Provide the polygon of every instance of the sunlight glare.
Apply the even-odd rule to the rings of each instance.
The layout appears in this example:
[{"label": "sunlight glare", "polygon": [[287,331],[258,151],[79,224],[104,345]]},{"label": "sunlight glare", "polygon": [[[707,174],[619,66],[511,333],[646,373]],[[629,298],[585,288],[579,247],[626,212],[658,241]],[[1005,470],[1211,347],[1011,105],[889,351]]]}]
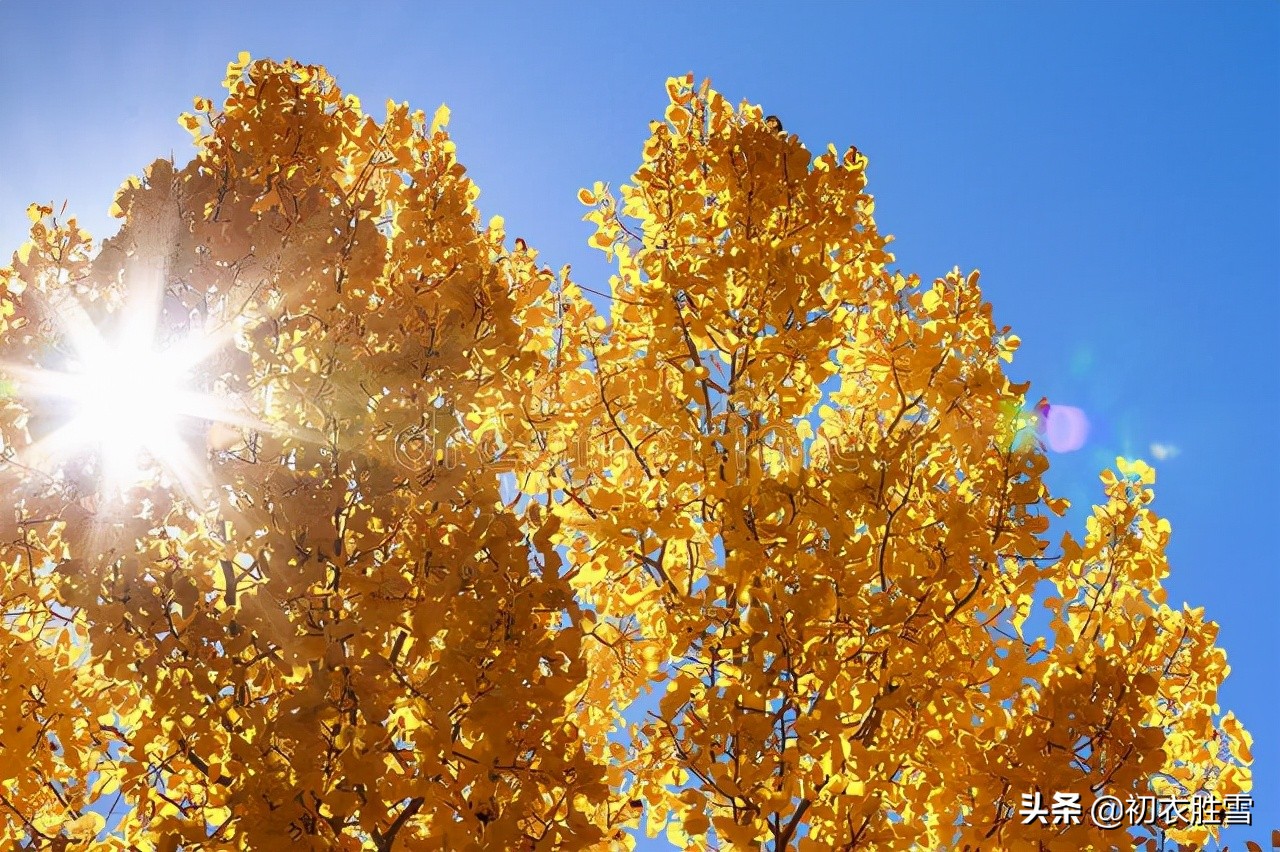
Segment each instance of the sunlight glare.
[{"label": "sunlight glare", "polygon": [[77,444],[97,445],[105,475],[113,481],[137,479],[144,473],[148,456],[161,461],[181,450],[180,428],[183,417],[183,402],[187,395],[183,382],[188,365],[170,353],[155,352],[148,341],[130,341],[119,345],[98,347],[92,359],[72,368],[69,398],[73,412],[68,437]]},{"label": "sunlight glare", "polygon": [[224,432],[263,426],[241,406],[201,388],[197,377],[207,359],[232,343],[231,325],[209,330],[193,318],[182,333],[166,339],[157,335],[159,300],[156,288],[138,284],[123,310],[106,320],[112,331],[106,334],[74,300],[63,301],[56,310],[64,340],[73,354],[59,365],[3,364],[0,368],[15,379],[33,415],[41,419],[42,429],[30,431],[33,442],[26,450],[27,462],[41,468],[57,467],[87,450],[93,455],[98,494],[113,501],[145,482],[174,488],[192,497],[209,484],[208,443],[211,425],[217,424]]}]

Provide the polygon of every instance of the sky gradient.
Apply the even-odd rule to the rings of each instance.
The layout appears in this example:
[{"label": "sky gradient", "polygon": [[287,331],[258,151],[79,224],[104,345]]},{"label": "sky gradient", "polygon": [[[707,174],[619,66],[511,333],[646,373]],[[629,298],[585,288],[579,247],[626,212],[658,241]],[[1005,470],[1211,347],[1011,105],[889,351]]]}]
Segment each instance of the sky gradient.
[{"label": "sky gradient", "polygon": [[484,216],[498,214],[554,268],[569,262],[581,284],[607,287],[608,265],[586,242],[592,232],[575,192],[599,179],[620,185],[637,165],[648,122],[665,107],[664,78],[693,71],[734,101],[760,103],[813,149],[854,144],[867,154],[880,231],[894,234],[898,267],[930,279],[956,267],[979,270],[998,325],[1010,324],[1023,342],[1010,374],[1033,382],[1031,396],[1082,408],[1094,426],[1083,449],[1053,456],[1048,484],[1073,502],[1072,529],[1101,493],[1096,474],[1121,454],[1145,458],[1157,468],[1155,511],[1171,520],[1169,603],[1206,607],[1233,670],[1219,696],[1254,735],[1254,829],[1225,835],[1235,849],[1280,827],[1280,714],[1277,699],[1277,458],[1280,334],[1280,4],[1258,3],[979,4],[627,4],[594,11],[565,5],[369,4],[355,14],[340,3],[89,4],[0,1],[0,250],[6,255],[25,238],[29,202],[63,203],[99,238],[114,230],[105,212],[119,183],[158,156],[190,159],[189,137],[175,120],[197,94],[220,100],[224,67],[240,51],[325,65],[378,118],[388,97],[428,112],[447,102],[461,160],[479,186]]}]

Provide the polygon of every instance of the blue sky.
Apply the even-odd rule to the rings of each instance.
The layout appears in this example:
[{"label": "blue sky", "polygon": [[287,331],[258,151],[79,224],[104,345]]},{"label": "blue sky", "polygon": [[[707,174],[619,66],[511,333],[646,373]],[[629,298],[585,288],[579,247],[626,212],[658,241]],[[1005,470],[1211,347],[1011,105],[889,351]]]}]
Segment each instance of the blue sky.
[{"label": "blue sky", "polygon": [[116,185],[160,155],[190,156],[188,137],[175,121],[196,94],[219,98],[223,68],[239,52],[324,64],[377,114],[387,97],[430,111],[447,102],[460,155],[480,187],[484,214],[499,214],[553,266],[572,262],[576,278],[592,287],[604,283],[609,269],[591,248],[576,191],[598,179],[620,184],[637,164],[648,121],[664,107],[664,78],[691,70],[731,98],[761,103],[814,148],[855,144],[870,157],[869,178],[882,231],[893,233],[899,266],[931,278],[955,266],[979,268],[998,323],[1012,325],[1024,342],[1012,372],[1053,401],[1082,407],[1096,426],[1083,450],[1053,457],[1050,484],[1080,507],[1097,497],[1096,474],[1119,454],[1142,456],[1158,467],[1156,510],[1172,521],[1170,600],[1208,608],[1233,670],[1219,697],[1255,734],[1255,829],[1242,836],[1263,838],[1280,825],[1280,715],[1277,711],[1276,549],[1280,348],[1280,6],[1275,3],[905,4],[630,4],[590,10],[566,5],[367,4],[357,13],[338,3],[76,4],[0,0],[0,250],[15,248],[25,235],[28,202],[63,202],[98,236]]}]

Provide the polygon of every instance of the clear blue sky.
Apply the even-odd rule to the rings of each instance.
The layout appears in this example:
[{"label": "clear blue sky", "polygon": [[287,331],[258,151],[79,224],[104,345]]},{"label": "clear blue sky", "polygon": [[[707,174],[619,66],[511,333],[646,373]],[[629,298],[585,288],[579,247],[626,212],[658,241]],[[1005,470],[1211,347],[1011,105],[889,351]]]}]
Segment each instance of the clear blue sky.
[{"label": "clear blue sky", "polygon": [[[159,155],[189,156],[188,136],[174,121],[196,94],[218,98],[224,67],[238,52],[324,64],[377,114],[388,97],[428,111],[448,102],[461,157],[480,187],[483,213],[500,215],[554,266],[570,261],[582,283],[604,283],[607,267],[593,249],[575,192],[598,179],[620,184],[637,164],[648,122],[664,108],[664,78],[693,70],[731,98],[761,103],[814,148],[855,144],[868,155],[881,230],[895,234],[899,265],[930,278],[956,265],[979,268],[998,323],[1011,325],[1024,340],[1013,373],[1056,402],[1080,406],[1095,423],[1094,435],[1080,452],[1053,457],[1050,483],[1079,506],[1097,496],[1096,473],[1121,453],[1145,457],[1158,468],[1156,509],[1172,521],[1170,604],[1189,601],[1218,622],[1233,671],[1219,697],[1255,734],[1255,829],[1244,835],[1265,841],[1280,824],[1280,733],[1277,551],[1280,336],[1280,3],[903,4],[615,4],[610,12],[553,5],[394,4],[282,3],[85,3],[0,0],[0,250],[15,248],[25,234],[27,203],[64,200],[100,236],[115,186]],[[1152,444],[1177,450],[1159,462]]]}]

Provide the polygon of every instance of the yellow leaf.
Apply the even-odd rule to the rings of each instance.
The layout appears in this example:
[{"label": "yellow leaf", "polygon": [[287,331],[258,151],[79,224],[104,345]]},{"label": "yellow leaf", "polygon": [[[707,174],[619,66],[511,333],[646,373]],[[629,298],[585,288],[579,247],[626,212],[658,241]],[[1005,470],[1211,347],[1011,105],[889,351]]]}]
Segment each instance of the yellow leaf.
[{"label": "yellow leaf", "polygon": [[688,836],[697,838],[703,836],[707,832],[710,827],[710,822],[706,815],[701,811],[692,811],[685,816],[683,823],[683,830]]},{"label": "yellow leaf", "polygon": [[105,826],[105,820],[102,815],[94,812],[89,812],[66,824],[63,829],[71,839],[80,842],[92,842]]},{"label": "yellow leaf", "polygon": [[447,105],[442,104],[436,111],[433,117],[430,129],[430,132],[433,136],[442,130],[448,125],[451,116],[451,112]]}]

